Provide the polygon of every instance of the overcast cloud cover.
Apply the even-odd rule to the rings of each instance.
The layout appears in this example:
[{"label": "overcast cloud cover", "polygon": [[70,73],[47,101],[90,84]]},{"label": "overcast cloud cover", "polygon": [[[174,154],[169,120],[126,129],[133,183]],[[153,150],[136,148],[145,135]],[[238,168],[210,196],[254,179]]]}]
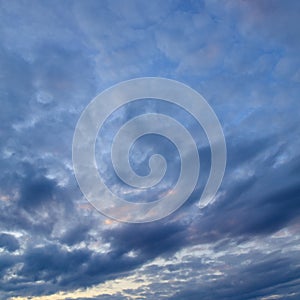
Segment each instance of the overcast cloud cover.
[{"label": "overcast cloud cover", "polygon": [[[152,1],[113,0],[109,1],[3,1],[0,6],[0,299],[73,299],[262,299],[300,299],[300,131],[299,126],[300,96],[300,2],[296,0]],[[178,80],[192,87],[204,96],[218,115],[226,138],[228,154],[227,168],[223,182],[214,202],[202,209],[199,200],[205,180],[200,179],[197,188],[182,208],[162,220],[145,224],[126,224],[113,221],[98,213],[84,198],[76,182],[72,169],[72,137],[79,116],[91,99],[106,88],[121,81],[142,76],[159,76]],[[149,139],[136,146],[131,160],[145,163],[150,152],[143,151],[148,143],[176,161],[176,151],[167,143]],[[139,112],[139,108],[125,107],[111,119],[111,126]],[[204,142],[198,149],[203,155],[203,178],[207,178],[209,155]],[[168,174],[166,188],[177,179],[178,164],[174,164]],[[178,113],[194,135],[201,132]],[[118,193],[118,182],[113,181],[112,186]],[[109,140],[113,129],[105,131]]]}]

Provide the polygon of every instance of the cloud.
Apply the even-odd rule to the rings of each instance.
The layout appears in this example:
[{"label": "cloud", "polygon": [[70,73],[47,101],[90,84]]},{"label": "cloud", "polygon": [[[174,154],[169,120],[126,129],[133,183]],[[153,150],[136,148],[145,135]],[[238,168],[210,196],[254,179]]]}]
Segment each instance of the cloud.
[{"label": "cloud", "polygon": [[[174,296],[174,299],[181,299],[185,298],[192,299],[216,299],[221,296],[224,299],[240,299],[241,297],[244,299],[255,299],[263,297],[267,295],[277,295],[281,298],[289,296],[284,292],[278,293],[278,289],[282,289],[284,291],[286,285],[290,285],[290,290],[297,291],[297,278],[299,275],[299,268],[291,266],[291,261],[287,258],[278,258],[275,253],[274,257],[258,263],[254,262],[249,266],[245,266],[240,268],[238,273],[233,273],[207,285],[207,286],[200,288],[192,288],[181,291]],[[288,273],[286,266],[290,266],[289,270]],[[300,296],[296,292],[295,297]],[[291,292],[291,296],[293,297],[293,293]]]},{"label": "cloud", "polygon": [[55,185],[55,181],[44,178],[33,180],[31,178],[27,178],[30,180],[24,182],[24,186],[21,189],[20,193],[20,197],[18,205],[19,205],[27,210],[39,208],[40,205],[45,204],[50,204],[54,199],[55,201],[54,195],[54,191],[56,187]]},{"label": "cloud", "polygon": [[176,250],[185,244],[185,231],[186,227],[184,225],[176,223],[160,223],[160,227],[158,224],[148,224],[124,225],[119,228],[105,230],[102,235],[105,241],[109,242],[113,250],[122,253],[128,253],[131,251],[136,251],[138,256],[145,257],[146,260],[161,255],[168,255]]},{"label": "cloud", "polygon": [[91,224],[78,224],[78,225],[68,231],[63,235],[61,239],[61,243],[71,246],[78,243],[82,241],[86,241],[88,238],[88,233],[92,226]]},{"label": "cloud", "polygon": [[14,236],[9,234],[1,233],[0,236],[0,248],[2,248],[9,251],[9,252],[13,252],[19,249],[20,246],[18,241]]},{"label": "cloud", "polygon": [[15,257],[13,255],[3,254],[2,253],[0,260],[0,276],[3,277],[8,269],[16,263]]},{"label": "cloud", "polygon": [[[295,299],[299,298],[299,137],[299,25],[299,4],[295,1],[264,1],[226,1],[221,4],[217,1],[117,1],[55,2],[41,5],[39,1],[24,3],[19,1],[1,2],[0,19],[0,97],[1,101],[0,118],[0,273],[1,299],[53,295],[52,299],[58,299],[59,292],[67,292],[70,299],[124,299],[137,297],[151,299]],[[124,224],[109,220],[93,209],[82,196],[73,174],[71,149],[73,132],[82,110],[97,93],[115,83],[137,76],[164,76],[184,82],[203,94],[220,119],[226,137],[228,156],[226,175],[214,203],[200,210],[199,198],[209,171],[210,156],[205,137],[186,114],[171,107],[154,107],[158,111],[173,114],[188,127],[197,139],[201,162],[200,180],[195,191],[185,205],[167,218],[149,224]],[[176,181],[179,166],[170,146],[156,137],[137,142],[132,149],[134,170],[142,174],[148,174],[147,157],[156,150],[168,156],[169,163],[176,160],[168,174],[168,184],[162,183],[163,189]],[[104,142],[111,141],[116,126],[136,114],[154,109],[149,102],[121,108],[108,122],[114,129],[105,131]],[[110,156],[109,149],[100,147],[98,153],[103,158],[98,161],[105,164]],[[112,186],[122,194],[125,189],[115,180]],[[101,170],[109,180],[109,166],[103,165]],[[93,289],[93,296],[87,295]]]}]

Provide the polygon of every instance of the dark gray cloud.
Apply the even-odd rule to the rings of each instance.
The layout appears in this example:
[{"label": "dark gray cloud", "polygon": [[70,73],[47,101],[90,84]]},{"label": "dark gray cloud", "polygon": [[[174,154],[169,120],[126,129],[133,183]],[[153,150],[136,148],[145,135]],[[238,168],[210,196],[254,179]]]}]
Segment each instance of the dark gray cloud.
[{"label": "dark gray cloud", "polygon": [[0,275],[2,278],[5,274],[8,268],[12,267],[18,260],[17,258],[12,255],[6,254],[2,254],[0,260]]},{"label": "dark gray cloud", "polygon": [[[240,268],[237,273],[230,274],[214,282],[209,283],[205,286],[191,288],[177,293],[173,299],[218,299],[218,297],[224,299],[260,299],[263,297],[271,295],[278,295],[282,299],[289,299],[289,293],[293,299],[297,299],[299,296],[298,292],[299,280],[298,281],[300,268],[292,264],[295,261],[288,258],[279,258],[275,253],[274,257],[262,262],[254,262],[252,265]],[[293,298],[293,294],[294,292],[298,293]]]},{"label": "dark gray cloud", "polygon": [[13,252],[19,249],[20,246],[18,240],[12,235],[3,233],[1,234],[0,235],[0,248],[5,248],[3,249],[10,251],[8,252]]},{"label": "dark gray cloud", "polygon": [[88,233],[92,226],[92,225],[88,223],[83,223],[85,224],[79,224],[77,225],[73,228],[68,231],[62,236],[61,241],[61,242],[70,246],[71,246],[80,242],[88,239]]},{"label": "dark gray cloud", "polygon": [[104,240],[110,243],[115,251],[121,253],[127,253],[131,251],[137,251],[138,255],[147,259],[154,258],[159,255],[168,255],[182,247],[185,243],[186,237],[185,239],[188,227],[182,224],[176,222],[168,223],[160,222],[160,224],[150,224],[128,225],[124,225],[120,228],[116,229],[106,230],[102,233]]},{"label": "dark gray cloud", "polygon": [[56,222],[68,213],[72,213],[73,209],[73,204],[65,190],[58,186],[57,182],[55,180],[47,178],[44,169],[35,169],[31,164],[24,164],[22,168],[19,169],[20,173],[12,173],[10,181],[15,183],[10,187],[18,189],[15,193],[8,194],[8,199],[7,203],[1,203],[3,209],[1,212],[1,226],[7,230],[23,230],[42,235],[50,235]]}]

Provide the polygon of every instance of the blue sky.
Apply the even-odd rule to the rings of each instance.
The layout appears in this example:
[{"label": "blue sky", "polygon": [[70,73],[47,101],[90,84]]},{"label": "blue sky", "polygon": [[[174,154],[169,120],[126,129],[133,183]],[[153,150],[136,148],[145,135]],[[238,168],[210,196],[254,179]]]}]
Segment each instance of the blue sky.
[{"label": "blue sky", "polygon": [[[137,299],[300,299],[300,293],[300,176],[299,96],[300,92],[300,37],[299,24],[300,2],[296,0],[152,1],[13,1],[4,1],[0,2],[0,224],[0,299]],[[125,224],[114,221],[98,213],[83,196],[74,177],[72,166],[72,139],[76,124],[84,107],[101,91],[121,81],[143,76],[159,76],[181,81],[202,94],[217,114],[223,128],[227,144],[228,157],[226,172],[215,201],[202,209],[199,200],[208,171],[209,153],[203,132],[177,110],[173,111],[199,141],[199,151],[204,157],[203,170],[196,190],[180,209],[162,220],[145,224]],[[145,173],[147,157],[154,151],[162,152],[173,164],[162,187],[163,191],[176,181],[178,168],[176,152],[167,142],[152,137],[136,144],[133,149],[132,162],[138,172]],[[124,107],[112,116],[104,140],[111,141],[115,126],[139,112],[141,107]],[[99,162],[106,163],[108,148],[97,153]],[[122,192],[122,186],[112,178],[112,188]],[[154,104],[149,103],[143,108],[151,110]],[[150,195],[156,197],[154,189]]]}]

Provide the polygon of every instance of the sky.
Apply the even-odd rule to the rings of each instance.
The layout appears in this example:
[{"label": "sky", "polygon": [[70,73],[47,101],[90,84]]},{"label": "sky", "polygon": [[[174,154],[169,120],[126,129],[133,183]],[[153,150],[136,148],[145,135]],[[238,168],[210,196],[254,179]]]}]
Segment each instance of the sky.
[{"label": "sky", "polygon": [[[250,299],[300,299],[300,130],[299,126],[300,94],[300,2],[296,0],[243,0],[103,1],[41,1],[0,1],[0,300],[89,299],[189,299]],[[117,127],[142,112],[160,111],[171,114],[187,127],[197,142],[201,163],[200,177],[195,190],[183,206],[165,218],[150,223],[132,224],[115,221],[98,212],[83,196],[74,175],[72,163],[72,140],[77,121],[87,104],[102,91],[122,81],[139,77],[162,77],[177,80],[191,87],[204,97],[218,116],[223,129],[227,147],[227,164],[223,181],[215,198],[209,205],[203,206],[199,200],[209,173],[210,153],[205,135],[189,116],[176,108],[168,108],[159,100],[143,99],[114,111],[99,134],[99,146],[96,151],[99,171],[114,193],[128,195],[129,201],[152,201],[170,190],[177,180],[180,167],[177,150],[166,139],[153,135],[136,142],[132,148],[131,163],[136,173],[147,174],[149,157],[155,152],[165,155],[169,168],[161,186],[147,192],[130,190],[111,174],[109,146]]]}]

